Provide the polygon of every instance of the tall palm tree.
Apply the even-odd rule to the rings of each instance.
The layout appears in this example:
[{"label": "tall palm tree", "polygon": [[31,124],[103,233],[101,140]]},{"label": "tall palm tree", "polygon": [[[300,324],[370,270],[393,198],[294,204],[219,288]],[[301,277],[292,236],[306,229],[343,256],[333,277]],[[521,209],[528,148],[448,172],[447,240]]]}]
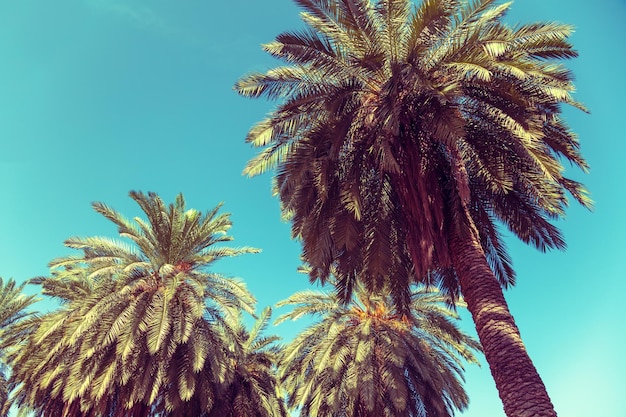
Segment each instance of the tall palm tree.
[{"label": "tall palm tree", "polygon": [[280,338],[276,336],[262,336],[271,318],[271,308],[266,307],[249,331],[240,318],[232,327],[236,336],[230,342],[238,345],[230,349],[234,354],[231,360],[231,366],[234,371],[234,376],[229,384],[225,385],[219,394],[219,401],[211,411],[209,417],[287,417],[285,406],[276,375],[276,365],[280,348],[275,344]]},{"label": "tall palm tree", "polygon": [[167,206],[155,193],[130,192],[147,217],[147,221],[135,217],[134,223],[103,203],[93,203],[94,209],[117,225],[121,237],[130,239],[131,245],[104,237],[70,238],[65,242],[68,247],[81,250],[82,255],[59,258],[51,262],[53,276],[32,280],[43,286],[44,294],[60,299],[61,309],[42,316],[33,334],[13,360],[16,371],[12,378],[17,386],[16,402],[38,409],[42,415],[89,416],[205,415],[210,411],[220,385],[228,382],[233,375],[228,366],[227,344],[222,337],[231,333],[226,322],[243,310],[252,313],[254,299],[242,282],[224,277],[207,269],[217,259],[258,251],[251,248],[232,248],[215,245],[232,240],[226,233],[231,225],[228,214],[217,214],[219,206],[203,214],[193,209],[186,210],[183,195],[178,195],[174,203]]},{"label": "tall palm tree", "polygon": [[372,291],[388,283],[400,308],[408,306],[411,277],[437,284],[453,298],[462,294],[472,315],[507,416],[556,416],[549,396],[523,344],[501,290],[513,284],[515,276],[498,225],[503,224],[521,239],[542,250],[565,247],[562,235],[550,221],[563,215],[568,202],[567,191],[584,207],[592,205],[583,186],[564,176],[562,157],[585,171],[588,167],[580,153],[577,139],[560,116],[563,103],[585,110],[570,96],[574,89],[571,73],[557,61],[577,56],[567,39],[573,28],[559,23],[533,23],[511,28],[500,21],[511,3],[496,5],[494,0],[424,0],[412,11],[411,0],[295,0],[303,8],[302,17],[308,29],[280,34],[265,50],[288,65],[244,77],[235,86],[241,95],[282,100],[277,109],[250,130],[247,141],[264,149],[243,171],[252,176],[278,166],[276,189],[286,215],[292,217],[292,235],[302,239],[304,259],[312,266],[311,279],[327,280],[333,268],[337,273],[338,294],[347,301],[358,276]]},{"label": "tall palm tree", "polygon": [[20,342],[29,333],[29,328],[21,325],[23,321],[34,313],[26,309],[39,300],[33,295],[28,296],[23,293],[25,282],[18,286],[12,278],[5,282],[0,276],[0,416],[5,416],[8,412],[8,401],[10,388],[8,383],[9,369],[7,359]]},{"label": "tall palm tree", "polygon": [[288,395],[288,405],[293,409],[300,406],[300,416],[338,417],[399,416],[424,417],[453,415],[455,410],[462,410],[468,405],[468,398],[461,384],[463,360],[477,362],[472,350],[479,350],[479,344],[457,328],[453,321],[458,316],[444,305],[445,298],[437,293],[425,290],[413,291],[408,314],[400,315],[388,293],[371,294],[358,285],[353,299],[345,305],[336,294],[308,291],[297,293],[277,305],[295,305],[293,310],[279,318],[277,322],[312,315],[322,318],[301,333],[285,348],[280,367],[280,375]]}]

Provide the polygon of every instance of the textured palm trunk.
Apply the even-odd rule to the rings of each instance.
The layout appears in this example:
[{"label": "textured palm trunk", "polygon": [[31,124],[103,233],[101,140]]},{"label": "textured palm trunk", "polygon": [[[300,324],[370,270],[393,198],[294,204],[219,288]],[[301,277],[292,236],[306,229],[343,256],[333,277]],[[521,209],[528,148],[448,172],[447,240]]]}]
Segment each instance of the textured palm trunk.
[{"label": "textured palm trunk", "polygon": [[509,310],[501,288],[487,262],[481,246],[474,233],[469,232],[464,236],[454,235],[450,241],[456,271],[459,278],[461,291],[475,324],[478,335],[507,416],[512,417],[554,417],[556,413],[542,381],[528,354],[520,336],[520,333]]}]

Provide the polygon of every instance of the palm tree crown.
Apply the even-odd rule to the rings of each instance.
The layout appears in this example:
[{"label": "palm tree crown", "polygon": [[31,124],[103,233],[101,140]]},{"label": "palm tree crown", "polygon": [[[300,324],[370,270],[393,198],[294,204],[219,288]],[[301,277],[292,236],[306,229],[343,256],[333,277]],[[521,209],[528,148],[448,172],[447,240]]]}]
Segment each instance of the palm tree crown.
[{"label": "palm tree crown", "polygon": [[[508,415],[555,415],[545,389],[526,352],[500,289],[514,283],[514,272],[497,224],[503,224],[518,237],[542,250],[564,247],[563,237],[549,221],[563,215],[568,202],[567,192],[588,208],[591,204],[583,185],[564,176],[562,158],[587,171],[577,139],[560,115],[563,103],[585,110],[573,97],[572,74],[557,61],[577,56],[567,39],[573,28],[559,23],[532,23],[511,28],[501,21],[512,3],[496,4],[495,0],[424,0],[413,9],[411,0],[296,0],[308,29],[280,34],[265,50],[288,65],[242,78],[236,85],[237,92],[248,97],[263,96],[281,101],[276,110],[250,130],[247,141],[264,149],[244,170],[252,176],[277,166],[276,187],[285,214],[292,219],[292,235],[302,239],[304,260],[312,266],[311,279],[327,280],[333,270],[337,274],[338,294],[347,302],[358,278],[372,291],[388,285],[400,309],[409,305],[411,279],[436,283],[454,299],[462,293],[467,302]],[[505,350],[495,345],[510,333],[516,335]],[[503,314],[495,317],[488,309],[495,303]]]},{"label": "palm tree crown", "polygon": [[344,305],[337,296],[320,292],[306,291],[295,294],[277,305],[295,305],[291,313],[283,315],[277,322],[307,315],[319,316],[321,320],[306,329],[285,348],[279,369],[288,397],[288,405],[292,408],[301,407],[300,416],[355,416],[359,417],[374,416],[450,416],[467,406],[468,398],[461,384],[462,374],[462,361],[477,362],[471,350],[479,350],[479,344],[460,331],[452,321],[457,316],[443,305],[444,297],[431,291],[421,290],[412,292],[410,315],[400,315],[388,293],[373,295],[359,285],[350,303]]},{"label": "palm tree crown", "polygon": [[241,94],[251,97],[263,96],[283,100],[277,109],[250,131],[247,141],[267,148],[249,163],[244,172],[253,176],[278,165],[277,186],[285,212],[293,217],[293,234],[303,238],[305,259],[313,266],[314,277],[326,279],[333,264],[337,272],[350,271],[362,264],[361,276],[388,276],[390,257],[385,251],[405,244],[419,278],[426,277],[435,268],[452,264],[445,230],[465,220],[457,214],[467,212],[479,229],[488,257],[503,285],[512,282],[514,274],[494,222],[500,221],[525,241],[542,249],[564,246],[558,231],[546,220],[562,214],[567,201],[563,190],[569,190],[583,205],[590,203],[581,185],[565,177],[558,159],[561,155],[584,170],[588,168],[578,149],[578,142],[559,116],[561,102],[583,108],[571,98],[571,74],[551,59],[570,58],[576,55],[566,40],[572,28],[561,24],[531,24],[512,29],[500,22],[511,3],[495,6],[493,0],[466,2],[451,0],[425,1],[411,14],[409,0],[372,1],[368,0],[334,1],[299,0],[301,15],[311,30],[281,34],[264,49],[290,65],[243,77],[235,86]]},{"label": "palm tree crown", "polygon": [[226,233],[231,225],[228,214],[217,214],[219,206],[204,214],[192,209],[187,211],[182,195],[177,196],[175,203],[168,206],[154,193],[130,192],[149,220],[137,218],[132,222],[102,203],[94,203],[94,209],[117,225],[120,236],[132,240],[132,245],[103,237],[71,238],[65,242],[68,247],[82,250],[82,255],[59,258],[51,262],[53,277],[32,280],[42,285],[45,293],[62,301],[62,309],[43,316],[33,335],[15,359],[15,380],[22,383],[17,395],[18,401],[41,410],[44,415],[56,415],[63,409],[63,415],[124,416],[141,416],[157,412],[161,415],[201,415],[210,411],[220,385],[232,379],[232,372],[227,366],[228,350],[223,336],[231,332],[225,321],[239,315],[240,309],[252,312],[254,299],[242,282],[226,278],[206,269],[215,261],[223,257],[255,252],[252,248],[217,247],[216,244],[233,240]]}]

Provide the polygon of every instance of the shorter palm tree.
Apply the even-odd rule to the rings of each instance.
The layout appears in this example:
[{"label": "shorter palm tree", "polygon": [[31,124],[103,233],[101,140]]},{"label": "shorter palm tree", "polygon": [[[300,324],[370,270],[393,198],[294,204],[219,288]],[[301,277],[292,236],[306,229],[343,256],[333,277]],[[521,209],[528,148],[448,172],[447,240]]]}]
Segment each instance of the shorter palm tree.
[{"label": "shorter palm tree", "polygon": [[468,398],[462,386],[463,361],[478,363],[473,352],[480,349],[479,343],[459,330],[453,322],[458,316],[445,305],[446,300],[438,293],[423,289],[412,292],[410,314],[399,314],[388,291],[375,294],[370,293],[362,286],[357,286],[354,296],[348,304],[342,303],[336,294],[310,291],[299,292],[276,305],[296,307],[290,312],[280,317],[276,323],[309,315],[320,315],[322,320],[309,327],[285,347],[279,367],[279,375],[287,393],[287,404],[290,409],[300,408],[300,416],[337,417],[388,417],[403,416],[418,417],[449,416],[467,407]]},{"label": "shorter palm tree", "polygon": [[61,308],[42,317],[27,343],[15,357],[16,371],[13,378],[18,387],[16,399],[19,403],[36,408],[44,415],[137,417],[151,415],[169,416],[206,415],[212,408],[221,385],[230,382],[235,373],[228,366],[229,355],[225,338],[232,333],[227,322],[244,310],[252,313],[255,300],[242,282],[226,278],[207,269],[219,258],[258,251],[251,248],[215,247],[233,239],[225,233],[232,226],[228,214],[217,214],[219,206],[204,214],[192,209],[187,211],[182,194],[169,207],[154,193],[131,192],[130,196],[136,201],[147,216],[148,222],[136,217],[133,223],[103,203],[94,203],[94,209],[117,225],[120,236],[131,240],[131,245],[103,237],[71,238],[66,241],[66,246],[83,251],[82,255],[62,257],[51,262],[53,277],[32,280],[43,286],[44,293],[61,300]]},{"label": "shorter palm tree", "polygon": [[232,355],[231,362],[235,377],[218,393],[219,401],[211,411],[209,417],[286,417],[287,413],[276,374],[276,365],[281,347],[275,344],[280,338],[276,336],[263,336],[272,314],[271,307],[266,307],[249,331],[240,318],[232,326],[236,337],[232,339],[230,351]]},{"label": "shorter palm tree", "polygon": [[25,283],[18,285],[12,278],[5,282],[0,276],[0,416],[5,416],[8,412],[8,398],[10,389],[8,384],[9,368],[7,362],[7,358],[20,342],[29,332],[29,327],[21,325],[22,321],[34,313],[27,310],[29,306],[39,300],[33,295],[28,296],[22,293]]}]

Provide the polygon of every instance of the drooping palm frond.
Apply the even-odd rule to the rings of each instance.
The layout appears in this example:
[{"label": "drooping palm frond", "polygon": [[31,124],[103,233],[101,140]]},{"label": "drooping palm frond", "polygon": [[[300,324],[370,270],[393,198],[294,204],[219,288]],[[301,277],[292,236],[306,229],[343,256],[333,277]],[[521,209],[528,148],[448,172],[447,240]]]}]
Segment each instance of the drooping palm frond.
[{"label": "drooping palm frond", "polygon": [[[12,278],[6,281],[0,276],[0,352],[4,352],[12,347],[23,334],[19,331],[16,335],[13,331],[16,328],[18,323],[28,317],[33,315],[33,312],[28,310],[31,305],[38,301],[37,297],[33,295],[25,295],[23,292],[26,282],[18,285]],[[0,354],[0,361],[5,356]]]}]

